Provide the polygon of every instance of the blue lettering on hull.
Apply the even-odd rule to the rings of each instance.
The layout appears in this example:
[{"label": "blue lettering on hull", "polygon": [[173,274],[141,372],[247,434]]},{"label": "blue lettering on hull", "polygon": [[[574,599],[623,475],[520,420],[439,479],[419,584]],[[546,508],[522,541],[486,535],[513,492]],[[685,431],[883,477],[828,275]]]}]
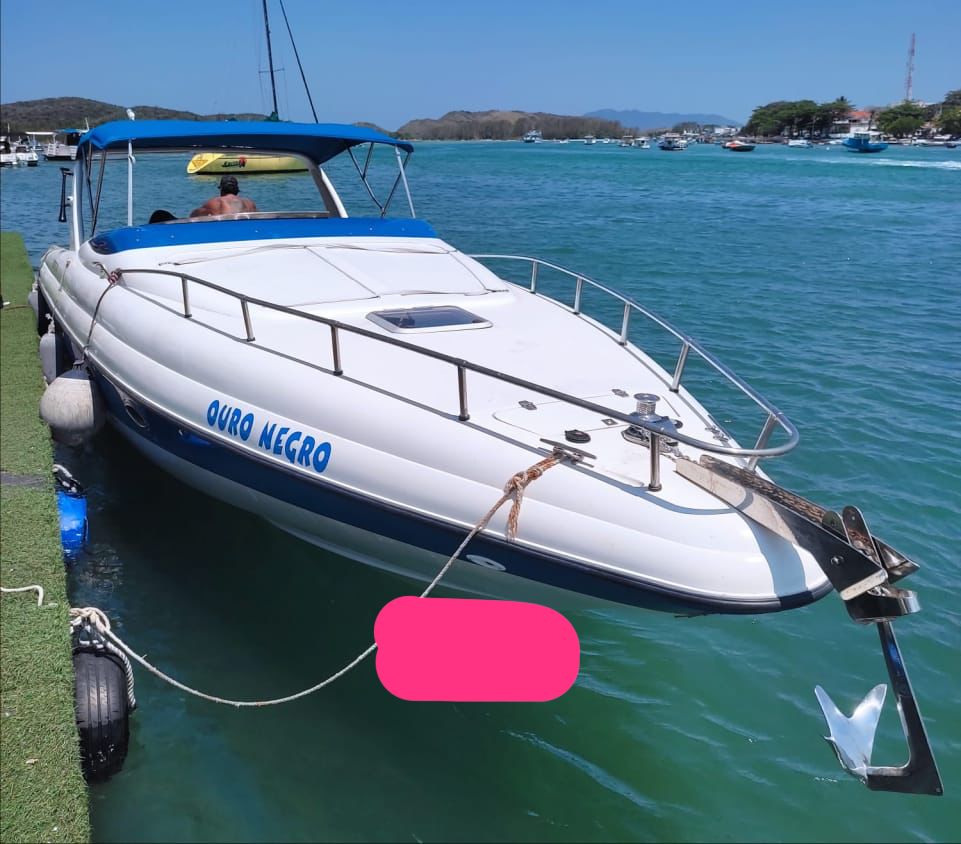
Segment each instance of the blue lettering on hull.
[{"label": "blue lettering on hull", "polygon": [[[332,447],[329,442],[317,442],[313,436],[287,426],[278,427],[277,423],[268,420],[261,424],[257,447],[267,453],[284,457],[290,464],[311,468],[318,473],[324,472],[330,460]],[[217,429],[236,439],[247,443],[257,425],[255,414],[214,399],[207,408],[206,421],[209,427]]]}]

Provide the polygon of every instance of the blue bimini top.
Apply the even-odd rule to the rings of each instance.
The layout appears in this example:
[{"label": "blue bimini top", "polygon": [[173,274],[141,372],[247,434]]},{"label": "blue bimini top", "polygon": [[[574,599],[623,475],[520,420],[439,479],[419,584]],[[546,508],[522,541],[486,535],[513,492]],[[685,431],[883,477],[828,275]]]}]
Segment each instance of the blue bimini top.
[{"label": "blue bimini top", "polygon": [[134,150],[241,150],[270,152],[303,156],[319,166],[339,154],[359,144],[378,143],[396,147],[408,153],[414,152],[412,145],[377,131],[359,126],[339,124],[305,124],[274,121],[241,121],[130,120],[109,122],[89,130],[80,138],[78,156],[88,158],[94,150],[126,150],[129,143]]}]

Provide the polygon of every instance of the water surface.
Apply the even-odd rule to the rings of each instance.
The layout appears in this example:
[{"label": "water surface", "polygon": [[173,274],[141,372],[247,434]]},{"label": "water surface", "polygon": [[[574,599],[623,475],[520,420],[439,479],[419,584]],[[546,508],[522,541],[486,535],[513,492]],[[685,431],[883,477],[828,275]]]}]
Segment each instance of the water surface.
[{"label": "water surface", "polygon": [[[842,773],[827,745],[812,686],[819,682],[848,710],[886,674],[874,631],[852,625],[835,595],[805,609],[777,615],[684,619],[610,605],[569,614],[582,642],[582,668],[576,687],[555,703],[532,705],[409,704],[391,698],[367,663],[323,693],[281,708],[236,711],[189,698],[139,671],[131,751],[122,774],[90,791],[95,840],[608,841],[923,841],[956,839],[961,808],[961,616],[957,587],[961,461],[961,292],[961,150],[893,148],[877,156],[765,146],[739,156],[706,146],[677,153],[575,144],[420,144],[409,171],[418,213],[464,251],[538,255],[622,288],[689,331],[785,411],[801,430],[801,446],[767,469],[782,484],[829,506],[860,505],[876,533],[923,565],[907,585],[919,590],[924,612],[897,625],[946,786],[944,799],[873,793]],[[109,431],[83,452],[64,455],[89,490],[93,543],[69,576],[73,604],[102,606],[129,643],[186,682],[228,697],[270,698],[311,685],[367,646],[379,607],[420,585],[317,550],[161,474]],[[54,163],[2,173],[2,227],[24,231],[34,264],[50,242],[65,242],[65,227],[56,223],[59,177]],[[211,195],[215,181],[184,176],[184,160],[138,164],[138,218],[161,206],[182,215]],[[241,182],[262,210],[310,207],[311,186],[304,176],[271,176]],[[897,716],[889,699],[876,743],[875,762],[898,765],[905,759]],[[748,422],[740,405],[720,405],[717,417],[736,428]],[[710,403],[723,395],[710,380],[692,369]],[[616,316],[617,309],[590,299],[599,316]]]}]

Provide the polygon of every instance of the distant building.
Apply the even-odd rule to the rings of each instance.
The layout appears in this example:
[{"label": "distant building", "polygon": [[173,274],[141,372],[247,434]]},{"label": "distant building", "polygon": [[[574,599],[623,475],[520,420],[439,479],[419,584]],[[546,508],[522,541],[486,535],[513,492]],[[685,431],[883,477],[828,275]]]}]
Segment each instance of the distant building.
[{"label": "distant building", "polygon": [[871,110],[851,110],[848,114],[846,118],[836,121],[832,124],[831,131],[831,135],[847,135],[854,131],[866,130],[873,125],[872,114]]}]

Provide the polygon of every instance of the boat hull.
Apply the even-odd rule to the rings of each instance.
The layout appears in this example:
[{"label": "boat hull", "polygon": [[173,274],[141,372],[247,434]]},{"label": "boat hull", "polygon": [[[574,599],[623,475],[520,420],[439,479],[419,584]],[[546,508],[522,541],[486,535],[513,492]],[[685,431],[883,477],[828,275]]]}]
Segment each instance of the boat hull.
[{"label": "boat hull", "polygon": [[[287,532],[320,547],[379,568],[426,582],[435,576],[466,535],[466,528],[357,493],[284,469],[268,459],[258,459],[216,441],[136,399],[99,369],[92,370],[108,409],[109,418],[129,442],[155,464],[196,489],[262,517]],[[688,593],[604,571],[485,532],[471,541],[445,585],[456,590],[488,597],[536,600],[560,607],[580,606],[585,603],[610,602],[687,615],[711,613],[750,614],[779,611],[807,605],[829,593],[830,587],[763,601],[726,600],[722,597]]]},{"label": "boat hull", "polygon": [[187,173],[193,175],[214,175],[228,173],[238,173],[249,174],[303,172],[308,169],[302,159],[292,156],[249,155],[211,153],[200,153],[193,156],[187,167]]},{"label": "boat hull", "polygon": [[857,139],[844,139],[843,144],[848,151],[858,153],[878,153],[888,148],[888,143],[878,142],[873,142]]}]

